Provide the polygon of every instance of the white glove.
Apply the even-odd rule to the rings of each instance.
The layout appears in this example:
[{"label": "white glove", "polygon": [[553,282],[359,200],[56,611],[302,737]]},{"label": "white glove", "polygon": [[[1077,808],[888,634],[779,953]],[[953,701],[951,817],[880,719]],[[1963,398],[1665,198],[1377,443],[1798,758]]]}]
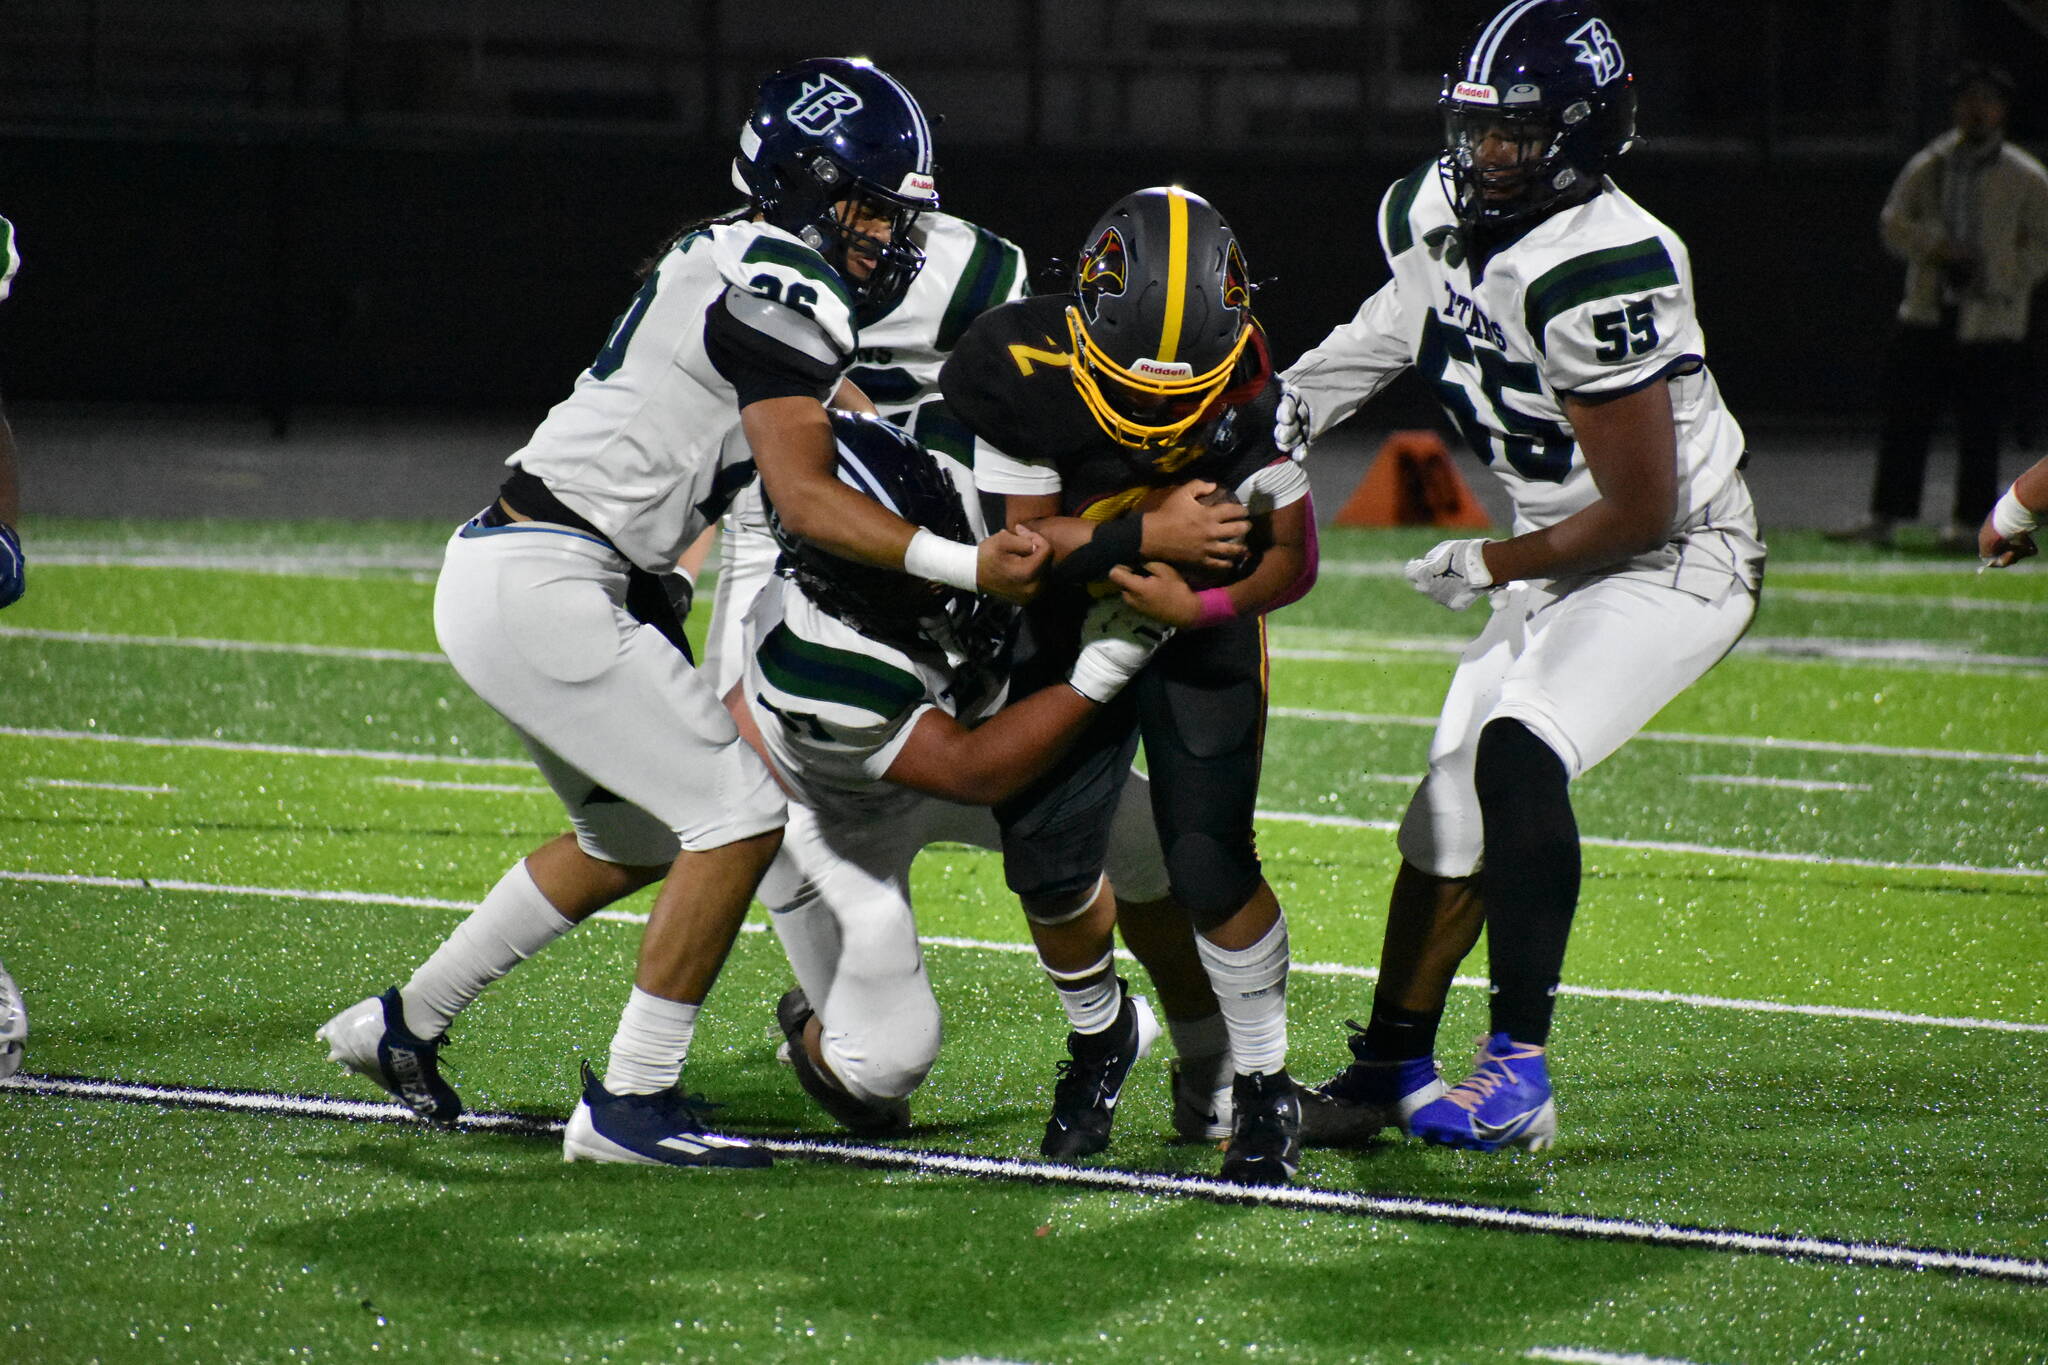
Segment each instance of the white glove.
[{"label": "white glove", "polygon": [[1109,703],[1149,660],[1157,649],[1173,634],[1173,629],[1139,612],[1114,596],[1097,601],[1088,613],[1081,632],[1081,649],[1069,673],[1068,684],[1083,696],[1098,703]]},{"label": "white glove", "polygon": [[1308,441],[1313,425],[1312,416],[1307,400],[1282,379],[1281,392],[1276,409],[1273,436],[1274,443],[1281,452],[1299,456]]},{"label": "white glove", "polygon": [[1496,586],[1484,560],[1482,548],[1490,542],[1481,538],[1442,541],[1425,555],[1407,562],[1403,573],[1416,589],[1453,610],[1463,610]]}]

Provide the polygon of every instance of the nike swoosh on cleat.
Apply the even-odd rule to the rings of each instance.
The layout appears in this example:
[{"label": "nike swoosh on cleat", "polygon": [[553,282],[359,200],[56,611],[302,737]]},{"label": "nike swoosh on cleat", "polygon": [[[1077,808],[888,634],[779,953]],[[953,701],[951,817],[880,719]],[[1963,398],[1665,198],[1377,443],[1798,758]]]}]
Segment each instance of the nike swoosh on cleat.
[{"label": "nike swoosh on cleat", "polygon": [[1515,1117],[1504,1124],[1489,1124],[1473,1118],[1471,1128],[1474,1136],[1486,1141],[1500,1141],[1511,1137],[1529,1125],[1540,1111],[1540,1106]]}]

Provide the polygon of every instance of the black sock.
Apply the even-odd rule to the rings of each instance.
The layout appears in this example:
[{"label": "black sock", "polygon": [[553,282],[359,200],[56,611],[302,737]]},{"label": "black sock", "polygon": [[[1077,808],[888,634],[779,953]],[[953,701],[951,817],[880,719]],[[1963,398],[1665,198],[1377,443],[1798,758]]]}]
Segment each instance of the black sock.
[{"label": "black sock", "polygon": [[1375,1000],[1364,1035],[1365,1045],[1375,1060],[1390,1061],[1417,1059],[1432,1056],[1443,1011],[1413,1011],[1382,1003]]},{"label": "black sock", "polygon": [[1565,766],[1555,752],[1517,720],[1490,721],[1482,732],[1476,756],[1475,780],[1483,821],[1486,857],[1478,880],[1486,911],[1492,985],[1492,1029],[1525,1044],[1545,1045],[1580,885],[1581,855]]}]

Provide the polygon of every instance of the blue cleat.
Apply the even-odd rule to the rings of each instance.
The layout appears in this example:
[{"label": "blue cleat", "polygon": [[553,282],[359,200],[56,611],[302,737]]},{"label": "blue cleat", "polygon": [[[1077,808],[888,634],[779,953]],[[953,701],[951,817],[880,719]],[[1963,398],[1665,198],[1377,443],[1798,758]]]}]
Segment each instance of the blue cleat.
[{"label": "blue cleat", "polygon": [[438,1052],[447,1036],[423,1041],[406,1027],[398,989],[394,987],[377,997],[368,998],[337,1015],[316,1030],[316,1038],[330,1044],[330,1060],[376,1083],[424,1120],[452,1125],[462,1113],[462,1102],[438,1071]]},{"label": "blue cleat", "polygon": [[1353,1063],[1321,1086],[1301,1088],[1302,1138],[1307,1145],[1331,1146],[1365,1142],[1389,1127],[1408,1133],[1412,1116],[1420,1109],[1446,1093],[1433,1058],[1390,1060],[1373,1057],[1365,1045],[1365,1030],[1354,1021],[1346,1021],[1352,1035],[1346,1040],[1354,1058]]},{"label": "blue cleat", "polygon": [[1412,1134],[1433,1144],[1490,1152],[1512,1145],[1534,1152],[1551,1146],[1556,1130],[1555,1108],[1545,1063],[1545,1047],[1514,1042],[1504,1031],[1482,1040],[1473,1074],[1436,1100],[1416,1110],[1409,1121]]},{"label": "blue cleat", "polygon": [[772,1165],[771,1154],[740,1139],[712,1132],[706,1124],[706,1111],[712,1106],[700,1096],[684,1096],[676,1086],[650,1094],[614,1094],[605,1089],[586,1061],[582,1066],[583,1096],[564,1130],[564,1162],[586,1161],[695,1167],[760,1168]]}]

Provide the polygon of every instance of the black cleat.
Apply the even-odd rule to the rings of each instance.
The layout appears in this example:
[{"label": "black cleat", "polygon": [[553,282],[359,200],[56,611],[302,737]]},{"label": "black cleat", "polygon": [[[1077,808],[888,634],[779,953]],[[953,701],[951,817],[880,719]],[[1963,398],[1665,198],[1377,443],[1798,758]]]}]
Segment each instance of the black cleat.
[{"label": "black cleat", "polygon": [[1112,1026],[1096,1034],[1069,1032],[1066,1043],[1071,1059],[1058,1063],[1052,1113],[1041,1144],[1042,1155],[1062,1160],[1097,1154],[1108,1146],[1114,1113],[1125,1080],[1135,1062],[1146,1054],[1160,1029],[1146,998],[1130,995],[1127,984],[1119,977],[1120,1009]]},{"label": "black cleat", "polygon": [[806,1026],[815,1013],[801,987],[794,987],[781,997],[776,1010],[777,1021],[788,1042],[789,1061],[803,1090],[841,1124],[857,1135],[869,1137],[901,1136],[911,1128],[907,1101],[869,1101],[851,1094],[837,1079],[820,1070],[811,1059],[803,1041]]},{"label": "black cleat", "polygon": [[1223,1180],[1246,1185],[1280,1185],[1290,1183],[1300,1164],[1302,1109],[1295,1084],[1284,1070],[1267,1073],[1238,1074],[1233,1087],[1234,1125],[1220,1175]]},{"label": "black cleat", "polygon": [[1388,1127],[1407,1133],[1411,1114],[1442,1095],[1445,1087],[1431,1057],[1392,1061],[1371,1057],[1365,1043],[1365,1030],[1354,1021],[1346,1021],[1351,1033],[1347,1040],[1354,1062],[1321,1086],[1300,1088],[1303,1142],[1313,1146],[1333,1146],[1367,1142]]}]

